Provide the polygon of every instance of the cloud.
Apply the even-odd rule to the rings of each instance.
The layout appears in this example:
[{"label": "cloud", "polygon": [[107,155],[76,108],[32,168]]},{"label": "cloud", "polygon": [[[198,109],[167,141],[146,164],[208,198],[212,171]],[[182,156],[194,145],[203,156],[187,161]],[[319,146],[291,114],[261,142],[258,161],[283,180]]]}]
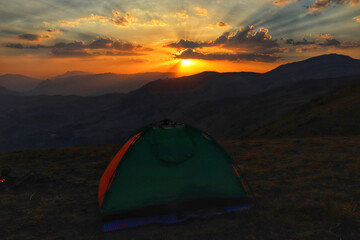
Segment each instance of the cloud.
[{"label": "cloud", "polygon": [[117,39],[105,38],[99,37],[94,40],[87,43],[83,41],[64,42],[60,42],[53,45],[36,45],[32,44],[28,45],[24,45],[19,43],[9,43],[2,46],[7,48],[22,49],[35,49],[46,48],[50,49],[50,55],[57,57],[71,57],[94,56],[106,55],[117,56],[126,56],[145,55],[141,52],[147,51],[151,51],[153,49],[145,48],[138,44],[125,41],[121,41]]},{"label": "cloud", "polygon": [[344,41],[342,42],[341,43],[340,48],[345,49],[349,48],[353,48],[360,47],[360,42],[358,41]]},{"label": "cloud", "polygon": [[56,45],[50,46],[52,48],[59,49],[63,49],[71,51],[72,50],[79,50],[87,48],[90,48],[82,41],[75,41],[68,43],[62,42],[54,44]]},{"label": "cloud", "polygon": [[324,9],[330,6],[331,5],[341,5],[348,4],[353,6],[355,5],[359,5],[360,3],[360,1],[358,0],[317,0],[313,3],[314,4],[308,7],[308,8],[313,11],[319,11]]},{"label": "cloud", "polygon": [[269,29],[261,28],[257,30],[252,26],[246,26],[248,27],[242,28],[235,32],[225,32],[215,40],[207,42],[203,42],[186,40],[181,40],[176,43],[170,43],[164,47],[183,48],[193,48],[212,47],[219,46],[223,48],[230,49],[251,49],[259,51],[266,50],[264,49],[278,48],[278,44],[276,40],[273,40],[268,30]]},{"label": "cloud", "polygon": [[318,44],[318,45],[323,46],[340,46],[341,43],[337,40],[333,38],[334,39],[324,39],[324,41],[319,43]]},{"label": "cloud", "polygon": [[196,15],[203,16],[207,16],[207,9],[199,7],[196,7],[195,9],[197,13],[196,14]]},{"label": "cloud", "polygon": [[357,16],[353,18],[356,22],[360,22],[360,16]]},{"label": "cloud", "polygon": [[301,53],[310,51],[314,51],[323,50],[323,48],[317,45],[309,45],[311,46],[306,46],[298,48],[296,48],[296,52]]},{"label": "cloud", "polygon": [[27,33],[26,34],[22,34],[18,36],[18,39],[30,41],[39,41],[50,38],[48,35],[33,34]]},{"label": "cloud", "polygon": [[304,37],[302,41],[296,41],[293,39],[282,38],[279,40],[282,40],[287,44],[296,46],[301,45],[310,45],[315,43],[315,41],[309,41],[305,38]]},{"label": "cloud", "polygon": [[[315,0],[315,2],[311,5],[306,7],[310,10],[313,11],[319,11],[324,9],[332,5],[343,5],[348,4],[353,6],[358,5],[359,5],[360,1],[358,0]],[[289,4],[293,2],[299,2],[302,0],[275,0],[274,2],[273,0],[273,5],[279,6],[281,7]]]},{"label": "cloud", "polygon": [[88,45],[89,48],[92,49],[114,49],[124,51],[131,51],[133,50],[142,48],[142,46],[141,45],[135,44],[129,42],[117,40],[118,39],[113,40],[109,38],[98,38],[95,40],[91,41]]},{"label": "cloud", "polygon": [[198,52],[192,49],[187,49],[177,55],[175,55],[175,58],[184,59],[193,59],[214,60],[218,60],[239,61],[243,60],[246,61],[267,62],[274,62],[281,58],[280,57],[267,54],[253,53],[211,53],[207,54]]},{"label": "cloud", "polygon": [[314,50],[327,50],[336,48],[337,49],[342,49],[355,48],[360,46],[360,42],[356,41],[340,41],[334,38],[334,36],[330,34],[320,34],[316,36],[320,38],[311,41],[307,41],[304,37],[303,41],[295,41],[292,39],[288,39],[284,38],[280,40],[284,40],[286,44],[290,44],[295,46],[304,45],[309,45],[307,46],[301,47],[296,49],[296,52],[302,53],[303,52]]},{"label": "cloud", "polygon": [[[241,59],[244,60],[259,61],[270,62],[275,61],[280,58],[276,55],[284,51],[284,50],[280,48],[276,40],[273,40],[267,29],[261,27],[258,31],[252,26],[248,26],[244,28],[240,28],[237,32],[225,32],[214,40],[205,42],[186,40],[183,39],[179,41],[163,46],[180,49],[186,49],[176,56],[176,58],[193,58],[211,60],[224,60],[237,61]],[[204,48],[213,48],[219,53],[206,53],[197,51],[197,49],[201,49]]]},{"label": "cloud", "polygon": [[167,25],[163,20],[157,19],[153,19],[146,25],[155,26],[165,26]]},{"label": "cloud", "polygon": [[[242,60],[253,61],[272,62],[277,60],[280,58],[277,54],[282,52],[285,50],[280,48],[276,40],[273,40],[267,29],[261,27],[258,31],[252,26],[248,26],[244,28],[240,28],[238,31],[232,32],[225,32],[217,38],[211,41],[204,42],[198,41],[186,40],[182,39],[178,42],[174,42],[164,46],[179,49],[183,49],[183,51],[175,56],[177,58],[190,58],[210,60],[222,60],[237,61]],[[198,49],[207,50],[214,49],[207,53]]]},{"label": "cloud", "polygon": [[221,28],[222,27],[226,27],[230,26],[226,23],[221,21],[217,23],[216,26]]},{"label": "cloud", "polygon": [[123,17],[120,12],[115,10],[112,11],[114,18],[110,20],[116,25],[123,26],[128,26],[133,22],[137,21],[137,18],[134,17],[130,15],[127,11]]},{"label": "cloud", "polygon": [[273,2],[273,5],[282,6],[286,5],[290,3],[290,0],[277,0]]},{"label": "cloud", "polygon": [[282,7],[289,4],[293,2],[298,2],[302,0],[275,0],[274,2],[273,0],[273,5],[275,5],[281,7]]},{"label": "cloud", "polygon": [[59,33],[63,31],[62,29],[47,29],[46,32],[51,33]]},{"label": "cloud", "polygon": [[211,43],[203,42],[198,42],[186,40],[184,40],[183,39],[176,43],[171,43],[167,45],[163,46],[166,47],[168,47],[181,49],[188,48],[200,48],[204,47],[211,46]]},{"label": "cloud", "polygon": [[115,25],[125,27],[130,26],[132,23],[137,21],[137,18],[133,16],[128,12],[126,12],[123,16],[120,11],[114,10],[112,10],[113,18],[111,17],[103,16],[91,13],[89,17],[85,17],[76,19],[72,21],[65,20],[59,21],[61,27],[62,26],[66,26],[73,27],[79,24],[84,23],[99,21],[100,22],[110,22],[114,24]]},{"label": "cloud", "polygon": [[328,38],[332,38],[334,37],[330,34],[318,34],[317,36],[321,38],[330,39]]},{"label": "cloud", "polygon": [[183,19],[183,20],[188,18],[188,16],[186,12],[186,10],[182,10],[184,11],[178,12],[175,13],[177,18],[182,19]]},{"label": "cloud", "polygon": [[35,45],[33,44],[29,45],[25,45],[18,43],[7,43],[9,44],[5,44],[2,46],[7,48],[24,49],[32,49],[47,48],[51,48],[51,47],[39,44]]},{"label": "cloud", "polygon": [[253,26],[248,26],[243,28],[234,33],[229,32],[225,32],[222,36],[215,40],[215,43],[221,44],[225,47],[230,48],[238,48],[257,49],[257,50],[273,48],[277,48],[278,44],[276,40],[273,40],[271,35],[269,34],[269,30],[265,28],[260,28],[257,32]]}]

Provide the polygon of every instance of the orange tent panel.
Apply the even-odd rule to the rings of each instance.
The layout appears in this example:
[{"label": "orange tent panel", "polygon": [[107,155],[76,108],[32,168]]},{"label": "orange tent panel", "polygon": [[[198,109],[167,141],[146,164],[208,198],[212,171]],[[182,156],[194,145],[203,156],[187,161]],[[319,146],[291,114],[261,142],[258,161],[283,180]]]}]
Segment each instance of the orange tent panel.
[{"label": "orange tent panel", "polygon": [[115,175],[116,171],[115,171],[120,161],[130,146],[135,143],[135,142],[141,134],[143,132],[139,132],[139,133],[135,135],[130,139],[127,141],[109,164],[101,178],[99,186],[98,197],[99,205],[101,206],[104,196],[106,192],[109,188]]}]

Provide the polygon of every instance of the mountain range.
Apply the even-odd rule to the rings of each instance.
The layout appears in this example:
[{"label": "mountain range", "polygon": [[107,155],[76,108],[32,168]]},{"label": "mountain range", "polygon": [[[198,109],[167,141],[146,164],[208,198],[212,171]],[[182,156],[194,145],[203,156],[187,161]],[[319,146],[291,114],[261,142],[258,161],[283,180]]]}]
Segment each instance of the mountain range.
[{"label": "mountain range", "polygon": [[94,96],[109,93],[126,93],[130,91],[135,90],[149,82],[170,77],[174,77],[177,74],[169,72],[155,72],[132,74],[124,74],[106,73],[96,74],[80,71],[70,71],[60,75],[44,80],[28,77],[23,75],[7,74],[0,76],[0,86],[7,88],[20,94],[25,96],[44,95],[63,95]]},{"label": "mountain range", "polygon": [[[227,73],[205,72],[186,77],[161,79],[149,82],[136,90],[126,93],[115,93],[98,96],[52,96],[40,95],[34,96],[0,95],[0,123],[3,127],[0,131],[0,151],[10,151],[29,148],[55,147],[88,144],[96,144],[117,143],[121,142],[143,125],[166,118],[187,122],[201,128],[217,139],[231,139],[261,136],[255,134],[257,130],[270,124],[289,113],[333,92],[348,86],[360,83],[360,60],[341,55],[331,54],[311,58],[304,61],[283,65],[265,74],[242,72]],[[85,74],[61,77],[51,81],[64,81],[61,79],[84,78],[90,75]]]},{"label": "mountain range", "polygon": [[0,86],[14,91],[22,92],[26,92],[31,90],[35,88],[38,84],[42,82],[42,80],[22,75],[16,74],[6,74],[0,76]]}]

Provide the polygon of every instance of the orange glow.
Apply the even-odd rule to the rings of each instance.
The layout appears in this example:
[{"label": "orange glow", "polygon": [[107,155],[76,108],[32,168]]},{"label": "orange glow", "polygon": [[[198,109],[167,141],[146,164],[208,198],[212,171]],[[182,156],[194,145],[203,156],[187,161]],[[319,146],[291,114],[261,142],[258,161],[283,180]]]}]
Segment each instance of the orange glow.
[{"label": "orange glow", "polygon": [[190,66],[194,64],[194,61],[192,60],[185,59],[181,60],[181,65],[185,67]]},{"label": "orange glow", "polygon": [[1,181],[2,183],[5,182],[5,179],[0,179],[0,183]]}]

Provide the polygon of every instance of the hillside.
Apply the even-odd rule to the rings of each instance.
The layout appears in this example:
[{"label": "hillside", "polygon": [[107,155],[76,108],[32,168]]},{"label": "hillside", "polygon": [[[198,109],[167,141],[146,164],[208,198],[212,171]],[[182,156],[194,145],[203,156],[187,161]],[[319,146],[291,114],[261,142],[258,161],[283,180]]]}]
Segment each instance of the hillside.
[{"label": "hillside", "polygon": [[258,129],[249,135],[251,138],[258,138],[297,137],[320,136],[355,136],[360,135],[360,84],[356,84],[351,86],[317,98],[297,109],[286,114],[273,122]]},{"label": "hillside", "polygon": [[154,72],[150,73],[128,74],[103,73],[99,74],[93,74],[84,72],[72,71],[55,77],[42,82],[34,89],[26,94],[31,95],[67,95],[90,96],[94,96],[109,93],[126,93],[137,89],[149,82],[174,76],[174,73],[166,73]]},{"label": "hillside", "polygon": [[283,85],[300,81],[307,79],[333,78],[353,75],[360,74],[360,60],[352,58],[348,56],[336,54],[328,54],[310,58],[302,61],[285,64],[278,67],[264,74],[266,79],[274,79],[269,84],[268,88],[275,88]]},{"label": "hillside", "polygon": [[[19,150],[31,148],[40,148],[59,147],[89,144],[103,144],[118,143],[125,139],[137,129],[152,122],[167,118],[188,123],[199,127],[218,139],[226,139],[243,138],[256,129],[275,120],[276,118],[309,102],[310,100],[346,86],[360,82],[360,75],[344,76],[336,78],[306,79],[294,82],[290,81],[286,84],[276,88],[269,87],[271,82],[277,83],[278,78],[270,79],[261,79],[262,74],[249,73],[245,72],[231,73],[205,72],[186,77],[163,79],[151,82],[136,90],[125,94],[109,94],[91,97],[69,96],[0,96],[0,123],[3,127],[0,131],[0,152]],[[329,57],[325,55],[312,59],[309,63]],[[55,80],[65,83],[69,81],[62,78]],[[344,57],[340,57],[339,64],[341,63]],[[323,72],[326,68],[317,70]]]},{"label": "hillside", "polygon": [[18,239],[147,239],[181,239],[212,240],[219,239],[274,240],[305,239],[316,240],[320,239],[333,240],[339,239],[350,240],[358,240],[360,233],[360,190],[358,184],[360,180],[360,160],[359,137],[325,137],[320,138],[264,140],[232,140],[221,143],[231,155],[247,181],[251,196],[257,203],[256,207],[250,211],[234,213],[205,219],[196,219],[173,225],[162,225],[154,224],[133,229],[106,233],[101,232],[101,220],[97,199],[97,193],[99,180],[108,163],[119,149],[120,145],[87,146],[70,148],[22,151],[12,153],[0,154],[0,171],[5,166],[12,171],[4,183],[0,183],[1,216],[0,221],[0,237],[5,240]]},{"label": "hillside", "polygon": [[[251,132],[267,123],[271,122],[282,115],[307,103],[313,99],[343,87],[354,84],[360,83],[360,75],[355,76],[336,78],[319,79],[302,81],[292,84],[270,90],[248,97],[240,97],[226,98],[215,101],[206,101],[200,102],[186,109],[183,114],[184,121],[192,123],[207,131],[217,138],[225,139],[245,137]],[[343,135],[340,131],[338,135]]]},{"label": "hillside", "polygon": [[42,82],[42,80],[22,75],[16,74],[6,74],[0,76],[0,86],[7,88],[14,91],[23,92],[31,90],[37,86],[38,84]]},{"label": "hillside", "polygon": [[0,95],[14,95],[18,94],[14,91],[12,91],[4,87],[1,87],[0,85]]}]

